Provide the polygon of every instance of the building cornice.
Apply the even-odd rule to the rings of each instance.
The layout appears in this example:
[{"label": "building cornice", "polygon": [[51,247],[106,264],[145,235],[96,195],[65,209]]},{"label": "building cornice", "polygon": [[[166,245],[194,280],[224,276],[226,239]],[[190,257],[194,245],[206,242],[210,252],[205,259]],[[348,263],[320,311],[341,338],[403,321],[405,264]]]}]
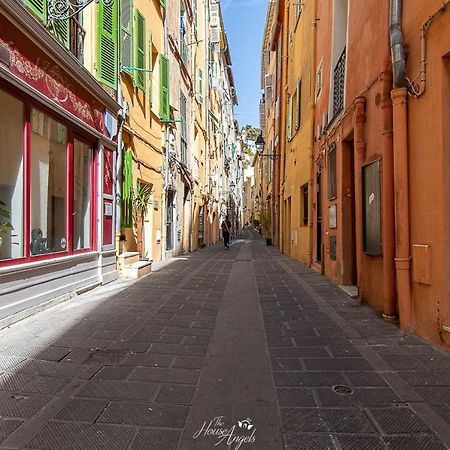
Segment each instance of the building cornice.
[{"label": "building cornice", "polygon": [[63,46],[48,32],[38,20],[34,18],[30,12],[17,0],[0,0],[0,10],[2,15],[8,20],[35,44],[41,48],[58,66],[74,79],[99,101],[111,111],[115,113],[121,108],[116,100],[107,93],[91,73]]}]

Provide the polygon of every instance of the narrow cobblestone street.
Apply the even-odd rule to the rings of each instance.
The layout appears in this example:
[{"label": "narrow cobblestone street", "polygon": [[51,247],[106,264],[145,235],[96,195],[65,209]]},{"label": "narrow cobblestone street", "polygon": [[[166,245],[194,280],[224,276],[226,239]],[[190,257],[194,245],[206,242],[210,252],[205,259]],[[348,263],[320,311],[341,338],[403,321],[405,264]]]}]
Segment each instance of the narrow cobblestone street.
[{"label": "narrow cobblestone street", "polygon": [[[0,448],[5,449],[178,449],[182,450],[223,448],[236,449],[400,449],[437,450],[450,448],[450,356],[382,321],[373,310],[348,297],[324,277],[269,246],[249,230],[226,251],[219,244],[182,258],[134,283],[119,282],[88,292],[0,331]],[[241,443],[212,434],[214,430],[235,426],[234,436],[249,437]],[[236,425],[246,419],[251,421],[250,427]]]}]

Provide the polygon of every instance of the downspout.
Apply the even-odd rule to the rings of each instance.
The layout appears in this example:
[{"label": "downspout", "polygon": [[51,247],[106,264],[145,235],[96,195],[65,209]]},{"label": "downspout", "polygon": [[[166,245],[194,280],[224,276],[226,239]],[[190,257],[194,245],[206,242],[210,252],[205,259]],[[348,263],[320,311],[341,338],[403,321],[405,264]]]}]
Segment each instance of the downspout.
[{"label": "downspout", "polygon": [[[165,131],[165,153],[164,162],[163,181],[161,197],[163,207],[161,215],[161,261],[166,259],[167,228],[166,226],[167,214],[167,194],[169,174],[169,125],[164,123]],[[168,39],[167,24],[166,20],[167,16],[167,9],[169,6],[170,2],[166,2],[166,6],[164,9],[163,17],[164,55],[168,57]],[[169,99],[170,97],[170,66],[169,68]],[[170,103],[169,105],[169,119],[170,117]]]},{"label": "downspout", "polygon": [[436,12],[429,17],[423,24],[420,31],[420,36],[421,50],[420,63],[419,84],[418,89],[415,84],[411,83],[410,82],[410,86],[412,93],[415,97],[419,97],[425,93],[426,87],[427,63],[427,35],[428,29],[436,18],[444,13],[450,5],[450,0],[445,0]]},{"label": "downspout", "polygon": [[401,329],[407,331],[412,327],[411,284],[411,268],[410,245],[409,213],[408,134],[407,101],[408,93],[406,86],[406,66],[401,26],[402,14],[402,0],[391,0],[389,29],[390,29],[391,52],[393,72],[393,89],[391,93],[393,108],[393,148],[395,215],[395,262],[397,281],[397,293],[400,323]]},{"label": "downspout", "polygon": [[[123,177],[122,162],[122,158],[123,154],[122,149],[123,144],[122,140],[123,132],[123,126],[125,122],[125,116],[127,112],[124,110],[123,97],[121,82],[121,75],[120,58],[118,58],[117,67],[118,72],[117,81],[117,101],[121,108],[119,113],[118,122],[117,147],[115,182],[115,194],[116,198],[115,205],[115,239],[116,261],[116,267],[118,270],[118,257],[120,253],[121,220],[121,209],[122,181]],[[118,15],[120,21],[121,19],[121,11],[120,4],[118,1]]]},{"label": "downspout", "polygon": [[395,228],[394,187],[393,137],[393,117],[392,102],[390,93],[392,88],[392,74],[389,70],[381,75],[382,87],[382,101],[381,105],[383,124],[383,163],[382,188],[382,225],[383,259],[383,316],[385,320],[393,320],[396,316],[395,279],[395,237],[394,232]]},{"label": "downspout", "polygon": [[[314,128],[316,108],[315,76],[311,76],[311,91],[314,97],[311,106],[311,125],[310,138],[311,136],[309,154],[310,173],[308,181],[308,223],[307,225],[309,230],[308,247],[307,251],[309,268],[313,263],[313,213],[314,209],[313,207],[314,199],[313,190],[314,186],[313,182],[314,174],[314,159],[315,137],[315,130]],[[312,45],[311,58],[313,70],[315,74],[316,66],[316,58],[317,30],[316,5],[314,1],[313,6],[313,16],[314,18],[312,26]]]}]

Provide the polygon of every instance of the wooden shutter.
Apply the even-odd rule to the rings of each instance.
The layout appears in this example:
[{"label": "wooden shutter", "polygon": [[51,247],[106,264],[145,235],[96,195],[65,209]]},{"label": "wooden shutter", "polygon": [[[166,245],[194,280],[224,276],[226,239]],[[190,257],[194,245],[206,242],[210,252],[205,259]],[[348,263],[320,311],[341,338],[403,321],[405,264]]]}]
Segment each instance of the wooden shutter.
[{"label": "wooden shutter", "polygon": [[150,103],[152,103],[153,89],[153,49],[152,34],[150,31],[149,36],[149,57],[148,68],[150,69],[149,76],[149,91]]},{"label": "wooden shutter", "polygon": [[58,41],[68,49],[70,48],[70,18],[65,20],[52,20],[50,24],[49,23],[49,28],[52,33]]},{"label": "wooden shutter", "polygon": [[118,64],[118,33],[117,0],[114,0],[111,5],[107,5],[102,1],[97,4],[97,54],[98,80],[106,85],[115,89],[117,88]]},{"label": "wooden shutter", "polygon": [[166,0],[160,0],[160,5],[165,8],[166,6]]},{"label": "wooden shutter", "polygon": [[[133,67],[133,6],[132,0],[121,0],[121,23],[122,35],[121,58],[121,67]],[[133,73],[128,68],[123,70],[129,73]]]},{"label": "wooden shutter", "polygon": [[300,127],[301,119],[301,97],[302,99],[301,93],[302,85],[301,80],[298,80],[297,89],[296,108],[296,129],[297,131]]},{"label": "wooden shutter", "polygon": [[[135,43],[135,68],[140,69],[146,69],[145,64],[146,60],[145,53],[145,36],[146,32],[145,27],[145,19],[143,15],[138,11],[136,12]],[[137,87],[145,92],[146,82],[146,72],[142,70],[135,70],[135,82]]]},{"label": "wooden shutter", "polygon": [[292,96],[289,96],[288,102],[287,121],[287,139],[291,141],[292,135]]},{"label": "wooden shutter", "polygon": [[169,60],[164,56],[160,54],[160,118],[163,120],[170,120],[170,110],[169,87]]},{"label": "wooden shutter", "polygon": [[42,22],[46,23],[47,17],[47,0],[25,0],[25,4],[29,10],[37,16]]}]

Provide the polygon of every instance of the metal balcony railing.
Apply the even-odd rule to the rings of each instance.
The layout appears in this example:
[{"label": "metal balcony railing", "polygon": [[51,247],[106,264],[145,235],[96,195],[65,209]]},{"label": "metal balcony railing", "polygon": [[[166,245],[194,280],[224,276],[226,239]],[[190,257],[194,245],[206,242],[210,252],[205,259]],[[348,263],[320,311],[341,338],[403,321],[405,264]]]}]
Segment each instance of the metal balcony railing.
[{"label": "metal balcony railing", "polygon": [[333,119],[344,107],[344,95],[345,75],[346,53],[346,49],[345,47],[337,62],[334,69],[333,88],[333,107],[332,111],[333,115]]}]

